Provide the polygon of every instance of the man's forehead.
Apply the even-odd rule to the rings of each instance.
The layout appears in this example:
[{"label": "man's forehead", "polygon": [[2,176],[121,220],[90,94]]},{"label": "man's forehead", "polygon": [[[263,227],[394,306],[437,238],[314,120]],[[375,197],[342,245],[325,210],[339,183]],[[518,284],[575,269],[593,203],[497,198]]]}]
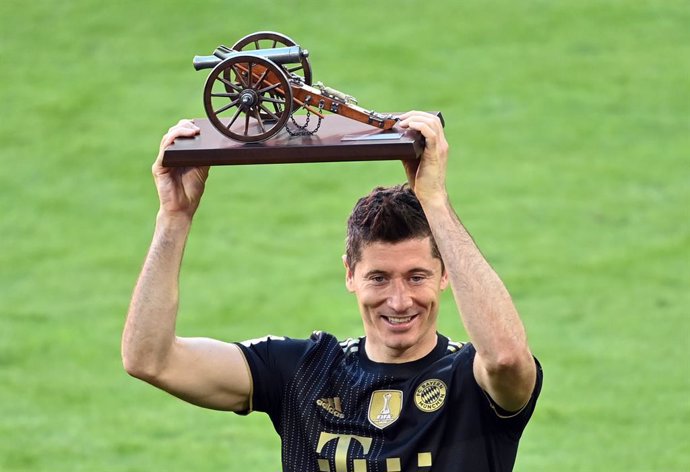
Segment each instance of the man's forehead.
[{"label": "man's forehead", "polygon": [[361,258],[357,265],[366,266],[366,270],[385,270],[393,268],[400,270],[408,270],[417,266],[424,267],[435,267],[436,264],[440,264],[440,260],[433,256],[431,241],[430,237],[409,239],[393,243],[380,241],[370,242],[363,247],[361,253]]}]

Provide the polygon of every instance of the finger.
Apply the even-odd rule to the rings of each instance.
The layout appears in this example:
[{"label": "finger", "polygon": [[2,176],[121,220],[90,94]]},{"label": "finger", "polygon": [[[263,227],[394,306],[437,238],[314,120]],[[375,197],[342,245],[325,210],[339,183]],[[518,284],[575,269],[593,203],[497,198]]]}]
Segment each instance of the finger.
[{"label": "finger", "polygon": [[427,148],[431,148],[435,147],[438,140],[438,131],[432,122],[424,121],[417,119],[413,118],[409,118],[409,120],[407,123],[407,127],[414,130],[419,131],[425,139]]},{"label": "finger", "polygon": [[175,125],[170,128],[166,134],[164,134],[161,140],[159,148],[159,153],[153,165],[154,173],[161,173],[163,168],[162,165],[162,161],[165,149],[172,144],[177,137],[192,137],[200,133],[200,128],[194,124],[193,120],[186,119],[182,119]]},{"label": "finger", "polygon": [[430,124],[434,127],[440,130],[443,129],[443,124],[438,116],[434,114],[421,111],[409,111],[406,113],[404,113],[398,117],[398,125],[406,129],[411,121],[422,121]]},{"label": "finger", "polygon": [[163,137],[161,144],[161,149],[162,149],[172,144],[176,138],[181,137],[192,137],[200,133],[200,129],[190,120],[181,120],[178,124],[170,128],[168,132]]},{"label": "finger", "polygon": [[443,126],[439,118],[435,115],[430,114],[426,113],[420,113],[418,114],[412,114],[400,120],[399,125],[403,127],[409,127],[410,123],[415,122],[425,123],[436,130],[436,132],[442,131]]},{"label": "finger", "polygon": [[185,120],[184,122],[182,121],[175,125],[170,127],[167,134],[174,133],[180,135],[182,135],[178,133],[185,133],[194,132],[196,135],[201,129],[189,120]]},{"label": "finger", "polygon": [[410,110],[398,116],[399,119],[403,120],[413,115],[418,115],[426,113],[421,111],[415,110]]},{"label": "finger", "polygon": [[199,128],[192,124],[185,124],[187,125],[182,125],[174,127],[171,134],[175,137],[192,137],[200,133],[200,128]]},{"label": "finger", "polygon": [[199,129],[198,127],[193,120],[189,119],[181,119],[176,126],[180,126],[186,128],[195,129]]}]

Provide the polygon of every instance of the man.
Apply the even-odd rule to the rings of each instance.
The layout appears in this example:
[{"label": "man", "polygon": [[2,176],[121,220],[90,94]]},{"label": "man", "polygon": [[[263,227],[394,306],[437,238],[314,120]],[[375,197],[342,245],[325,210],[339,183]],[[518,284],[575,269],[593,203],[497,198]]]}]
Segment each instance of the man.
[{"label": "man", "polygon": [[[445,183],[448,148],[440,121],[434,116],[417,111],[400,115],[399,127],[420,131],[427,142],[421,160],[404,163],[409,185],[375,190],[358,202],[348,222],[347,249],[344,257],[346,288],[356,295],[366,336],[340,343],[331,335],[317,331],[306,341],[271,337],[235,344],[209,339],[176,337],[175,322],[178,305],[178,277],[186,239],[208,175],[208,168],[164,168],[161,164],[163,150],[177,138],[194,136],[199,130],[191,121],[181,121],[164,136],[153,170],[160,202],[153,240],[132,298],[123,336],[123,362],[127,372],[189,402],[209,408],[245,413],[255,410],[267,412],[281,437],[283,470],[293,472],[512,471],[519,438],[534,409],[541,385],[541,370],[528,348],[525,331],[505,286],[481,254],[449,203]],[[455,344],[436,332],[439,295],[450,284],[471,344]]]}]

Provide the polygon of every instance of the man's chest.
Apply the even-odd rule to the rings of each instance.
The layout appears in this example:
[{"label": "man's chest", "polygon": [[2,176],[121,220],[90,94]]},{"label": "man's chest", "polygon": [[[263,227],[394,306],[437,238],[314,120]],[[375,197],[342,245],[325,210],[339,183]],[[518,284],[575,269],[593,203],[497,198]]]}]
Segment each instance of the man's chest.
[{"label": "man's chest", "polygon": [[438,448],[447,429],[449,416],[453,408],[450,389],[451,379],[443,370],[428,369],[417,375],[405,378],[372,373],[350,367],[336,366],[318,376],[309,374],[310,382],[297,378],[287,391],[286,400],[289,409],[283,413],[282,429],[284,461],[292,461],[296,455],[312,455],[319,471],[353,472],[402,471],[425,471],[430,469],[439,453]]}]

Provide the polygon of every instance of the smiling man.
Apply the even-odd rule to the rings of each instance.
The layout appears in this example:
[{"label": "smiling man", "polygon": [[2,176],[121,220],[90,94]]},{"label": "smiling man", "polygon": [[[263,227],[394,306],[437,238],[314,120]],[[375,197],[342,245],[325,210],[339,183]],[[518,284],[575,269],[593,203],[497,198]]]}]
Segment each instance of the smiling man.
[{"label": "smiling man", "polygon": [[374,361],[388,363],[401,363],[419,359],[431,351],[437,342],[436,323],[440,292],[448,286],[448,277],[422,210],[413,193],[408,187],[400,186],[387,189],[378,187],[368,196],[359,201],[349,220],[346,253],[344,257],[347,289],[356,294],[368,344],[367,353]]},{"label": "smiling man", "polygon": [[[153,241],[133,295],[123,336],[123,361],[127,372],[196,405],[246,414],[252,411],[267,412],[281,438],[283,471],[316,472],[510,471],[514,465],[519,439],[535,407],[542,380],[541,368],[530,352],[523,325],[502,281],[488,264],[451,207],[446,191],[446,169],[448,148],[439,119],[421,111],[402,114],[399,126],[421,131],[427,143],[420,161],[404,162],[408,185],[375,189],[357,203],[349,219],[345,260],[345,286],[356,296],[364,328],[364,336],[340,342],[329,333],[317,332],[307,339],[267,337],[235,344],[204,338],[186,338],[175,336],[179,271],[186,239],[205,184],[209,168],[174,169],[161,167],[162,151],[179,136],[194,136],[199,130],[192,122],[182,121],[165,135],[153,171],[161,203]],[[441,292],[450,285],[470,342],[456,344],[436,331]]]}]

